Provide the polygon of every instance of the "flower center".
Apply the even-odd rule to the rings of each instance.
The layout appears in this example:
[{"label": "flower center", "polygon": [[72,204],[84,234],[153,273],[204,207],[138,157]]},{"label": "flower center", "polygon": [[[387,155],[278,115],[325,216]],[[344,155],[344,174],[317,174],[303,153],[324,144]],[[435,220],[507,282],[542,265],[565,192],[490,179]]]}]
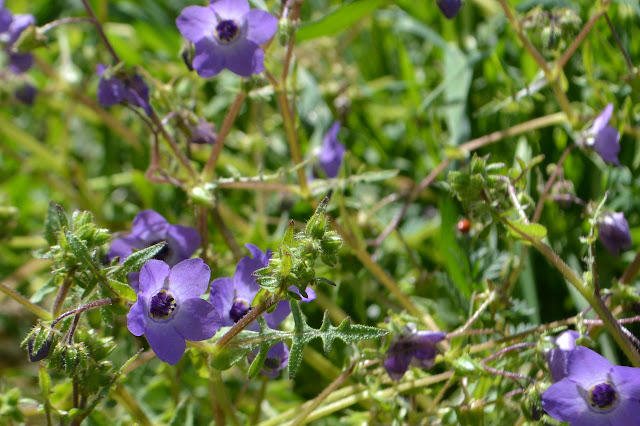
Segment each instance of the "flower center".
[{"label": "flower center", "polygon": [[233,304],[229,312],[230,318],[236,323],[242,318],[246,315],[251,308],[247,302],[243,300],[236,299]]},{"label": "flower center", "polygon": [[615,405],[618,400],[618,395],[611,383],[607,382],[603,382],[594,386],[590,388],[589,398],[591,407],[595,408],[599,410],[610,410]]},{"label": "flower center", "polygon": [[164,289],[159,291],[156,295],[152,297],[150,304],[150,316],[155,319],[167,319],[172,313],[175,310],[176,306],[175,298],[169,293]]},{"label": "flower center", "polygon": [[219,40],[223,42],[227,43],[235,39],[238,34],[238,24],[233,20],[222,20],[217,24],[216,29],[216,34]]}]

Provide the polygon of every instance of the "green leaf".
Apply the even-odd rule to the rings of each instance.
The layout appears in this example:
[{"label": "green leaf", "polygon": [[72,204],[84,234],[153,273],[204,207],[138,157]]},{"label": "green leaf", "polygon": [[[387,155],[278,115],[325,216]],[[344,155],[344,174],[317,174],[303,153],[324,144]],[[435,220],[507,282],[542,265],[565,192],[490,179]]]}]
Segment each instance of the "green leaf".
[{"label": "green leaf", "polygon": [[259,352],[251,364],[248,373],[248,377],[251,378],[255,377],[260,371],[265,361],[266,361],[269,349],[270,349],[268,345],[261,345]]},{"label": "green leaf", "polygon": [[61,224],[58,215],[56,203],[50,202],[48,206],[47,213],[45,217],[45,237],[49,245],[55,245],[57,242],[56,232],[58,232],[61,228]]},{"label": "green leaf", "polygon": [[512,236],[513,235],[516,239],[521,240],[526,243],[530,243],[528,241],[522,234],[525,234],[533,238],[542,239],[546,236],[547,232],[546,228],[542,225],[535,223],[526,224],[518,222],[508,222],[507,228]]},{"label": "green leaf", "polygon": [[109,279],[108,281],[111,286],[116,292],[119,296],[126,299],[130,301],[137,301],[137,296],[135,292],[130,285],[121,282],[113,279]]},{"label": "green leaf", "polygon": [[360,19],[374,11],[384,0],[353,0],[341,6],[320,20],[303,25],[296,34],[296,41],[303,41],[325,36],[329,36],[351,27]]},{"label": "green leaf", "polygon": [[116,276],[121,276],[131,272],[139,271],[145,263],[156,255],[165,247],[166,243],[164,241],[137,251],[128,256],[115,272]]}]

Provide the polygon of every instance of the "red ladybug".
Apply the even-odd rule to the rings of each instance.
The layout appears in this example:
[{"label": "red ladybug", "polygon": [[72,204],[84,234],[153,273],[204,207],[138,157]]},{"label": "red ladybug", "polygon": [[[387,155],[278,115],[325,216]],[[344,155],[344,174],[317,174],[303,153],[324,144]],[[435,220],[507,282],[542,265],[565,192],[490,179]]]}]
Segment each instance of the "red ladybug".
[{"label": "red ladybug", "polygon": [[471,225],[469,220],[465,218],[463,219],[462,219],[457,223],[457,227],[458,231],[464,234],[466,234],[470,231],[470,227]]}]

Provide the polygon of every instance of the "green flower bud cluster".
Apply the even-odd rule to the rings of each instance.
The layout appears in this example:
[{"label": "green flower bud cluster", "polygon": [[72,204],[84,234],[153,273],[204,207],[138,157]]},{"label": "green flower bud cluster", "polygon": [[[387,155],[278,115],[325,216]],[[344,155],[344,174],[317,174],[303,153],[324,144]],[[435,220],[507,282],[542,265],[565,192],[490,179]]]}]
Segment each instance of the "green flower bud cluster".
[{"label": "green flower bud cluster", "polygon": [[343,243],[342,239],[336,232],[329,229],[329,220],[326,211],[329,198],[325,198],[307,223],[303,231],[295,233],[295,225],[293,221],[288,226],[281,244],[271,258],[268,266],[255,272],[258,284],[264,289],[273,292],[278,288],[288,289],[292,285],[297,287],[304,296],[306,286],[322,282],[328,283],[328,280],[316,277],[315,266],[318,257],[325,265],[334,266],[338,263],[337,254]]},{"label": "green flower bud cluster", "polygon": [[111,236],[108,230],[97,227],[93,222],[93,215],[86,211],[75,211],[69,218],[60,205],[50,205],[46,221],[46,237],[51,246],[50,250],[43,255],[44,258],[52,259],[58,268],[69,269],[82,265],[86,265],[88,258],[92,258],[96,255],[97,249],[109,241]]},{"label": "green flower bud cluster", "polygon": [[477,213],[485,213],[490,211],[491,207],[496,208],[500,207],[502,200],[506,198],[505,183],[502,176],[496,172],[505,167],[503,163],[488,163],[488,156],[480,157],[474,155],[471,160],[468,166],[458,171],[453,171],[448,174],[447,179],[451,189],[463,204],[466,210],[482,210]]}]

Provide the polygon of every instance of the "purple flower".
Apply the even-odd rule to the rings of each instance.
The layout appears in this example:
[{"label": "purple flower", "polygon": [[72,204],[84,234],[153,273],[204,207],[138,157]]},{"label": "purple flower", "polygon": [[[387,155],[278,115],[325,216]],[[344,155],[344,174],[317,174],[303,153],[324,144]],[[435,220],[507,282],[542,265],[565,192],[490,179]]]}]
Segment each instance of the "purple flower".
[{"label": "purple flower", "polygon": [[619,143],[620,135],[616,128],[608,124],[613,112],[613,104],[609,103],[607,106],[595,120],[592,126],[588,132],[589,136],[587,141],[587,145],[592,146],[594,150],[598,153],[605,162],[619,166],[620,164],[618,157],[621,148]]},{"label": "purple flower", "polygon": [[408,334],[401,336],[392,342],[386,354],[386,358],[384,362],[384,366],[391,379],[398,382],[403,376],[411,365],[427,369],[433,366],[437,352],[436,344],[445,338],[446,333],[442,332],[422,331],[417,331],[412,327],[406,327]]},{"label": "purple flower", "polygon": [[576,347],[575,341],[580,337],[579,333],[573,330],[566,330],[556,337],[554,341],[557,347],[548,351],[546,355],[547,360],[553,381],[557,382],[567,376],[567,358],[570,352],[574,350]]},{"label": "purple flower", "polygon": [[[232,326],[251,310],[251,304],[260,289],[253,274],[256,270],[266,267],[272,254],[271,250],[264,251],[252,244],[246,244],[245,247],[249,250],[253,257],[243,257],[237,265],[233,278],[218,278],[211,282],[210,299],[221,315],[223,326]],[[281,301],[272,313],[263,315],[268,327],[275,328],[290,314],[290,308],[286,301]],[[315,293],[311,288],[305,289],[309,298],[303,298],[304,302],[315,299]],[[247,329],[256,331],[260,329],[258,325],[255,321]]]},{"label": "purple flower", "polygon": [[96,72],[101,78],[98,87],[97,97],[100,104],[107,107],[126,102],[133,106],[137,106],[143,108],[147,115],[151,115],[152,111],[149,102],[149,88],[139,74],[128,74],[124,72],[120,72],[112,76],[107,73],[107,67],[103,64],[97,64]]},{"label": "purple flower", "polygon": [[17,89],[14,93],[16,99],[25,104],[31,106],[34,104],[35,98],[37,91],[36,87],[31,84],[27,83]]},{"label": "purple flower", "polygon": [[[245,245],[253,257],[243,257],[238,264],[233,278],[220,278],[213,280],[211,284],[210,297],[211,302],[220,313],[223,326],[232,326],[248,313],[251,308],[251,304],[260,289],[253,274],[256,270],[266,267],[272,254],[271,250],[264,251],[252,244]],[[271,377],[276,377],[280,370],[288,365],[288,348],[282,342],[270,348],[265,363],[261,372]],[[281,301],[272,313],[262,315],[269,328],[277,328],[282,321],[290,314],[290,307],[286,301]],[[315,292],[310,288],[306,288],[307,298],[301,298],[305,302],[315,299]],[[255,331],[260,330],[257,322],[253,322],[246,328]],[[256,351],[249,355],[249,363],[257,355]],[[291,291],[297,290],[292,286]]]},{"label": "purple flower", "polygon": [[[108,252],[109,261],[112,261],[115,257],[119,257],[121,262],[136,250],[142,249],[163,241],[167,243],[155,258],[166,262],[169,266],[173,266],[191,256],[200,245],[201,240],[199,234],[194,228],[178,225],[172,225],[161,215],[153,210],[145,210],[138,213],[133,221],[131,234],[114,240]],[[129,277],[133,288],[138,292],[138,284],[137,273],[131,273]]]},{"label": "purple flower", "polygon": [[[261,373],[269,377],[274,378],[278,376],[280,371],[284,369],[288,365],[289,349],[283,342],[280,342],[270,348],[262,368]],[[258,351],[257,350],[248,355],[248,360],[251,364],[257,355]]]},{"label": "purple flower", "polygon": [[199,119],[198,124],[194,125],[189,124],[188,127],[190,134],[190,142],[198,144],[208,144],[213,145],[215,142],[217,137],[217,133],[215,132],[215,128],[213,124],[203,119]]},{"label": "purple flower", "polygon": [[142,268],[140,274],[140,289],[137,300],[127,315],[127,325],[130,332],[136,336],[146,335],[147,341],[158,358],[174,366],[180,360],[186,348],[186,340],[199,341],[211,338],[221,326],[220,316],[212,304],[200,297],[207,289],[210,276],[210,269],[201,258],[186,259],[171,268],[165,262],[158,260],[149,260]]},{"label": "purple flower", "polygon": [[[33,64],[33,56],[30,52],[25,53],[21,53],[13,51],[13,46],[20,36],[23,31],[31,25],[35,24],[35,19],[33,15],[25,14],[11,15],[11,12],[4,8],[4,4],[0,4],[0,33],[7,33],[4,37],[8,40],[5,46],[5,50],[9,56],[9,70],[14,73],[18,74],[27,71]],[[6,21],[9,17],[10,21]]]},{"label": "purple flower", "polygon": [[557,420],[567,422],[571,425],[589,426],[604,425],[630,425],[635,424],[640,416],[640,369],[631,367],[615,366],[599,354],[585,347],[578,347],[569,353],[567,365],[567,376],[558,382],[550,386],[542,395],[542,406],[550,416]]},{"label": "purple flower", "polygon": [[319,161],[321,168],[325,171],[327,178],[333,178],[337,176],[343,160],[346,149],[344,145],[337,139],[340,128],[340,123],[337,121],[333,123],[330,129],[323,138],[323,142],[319,156]]},{"label": "purple flower", "polygon": [[455,17],[459,12],[459,11],[462,6],[461,0],[438,0],[437,5],[440,9],[442,13],[447,19],[451,19]]},{"label": "purple flower", "polygon": [[250,9],[248,0],[219,0],[211,2],[208,7],[190,6],[184,9],[176,21],[177,26],[182,35],[196,46],[193,66],[200,77],[213,77],[226,68],[234,73],[245,77],[262,72],[264,68],[264,53],[260,45],[265,43],[271,39],[277,30],[278,20],[266,11],[255,9]]},{"label": "purple flower", "polygon": [[619,250],[626,250],[630,248],[632,244],[632,240],[629,225],[623,213],[612,213],[605,216],[599,226],[598,231],[598,239],[611,254],[618,257],[619,253]]}]

